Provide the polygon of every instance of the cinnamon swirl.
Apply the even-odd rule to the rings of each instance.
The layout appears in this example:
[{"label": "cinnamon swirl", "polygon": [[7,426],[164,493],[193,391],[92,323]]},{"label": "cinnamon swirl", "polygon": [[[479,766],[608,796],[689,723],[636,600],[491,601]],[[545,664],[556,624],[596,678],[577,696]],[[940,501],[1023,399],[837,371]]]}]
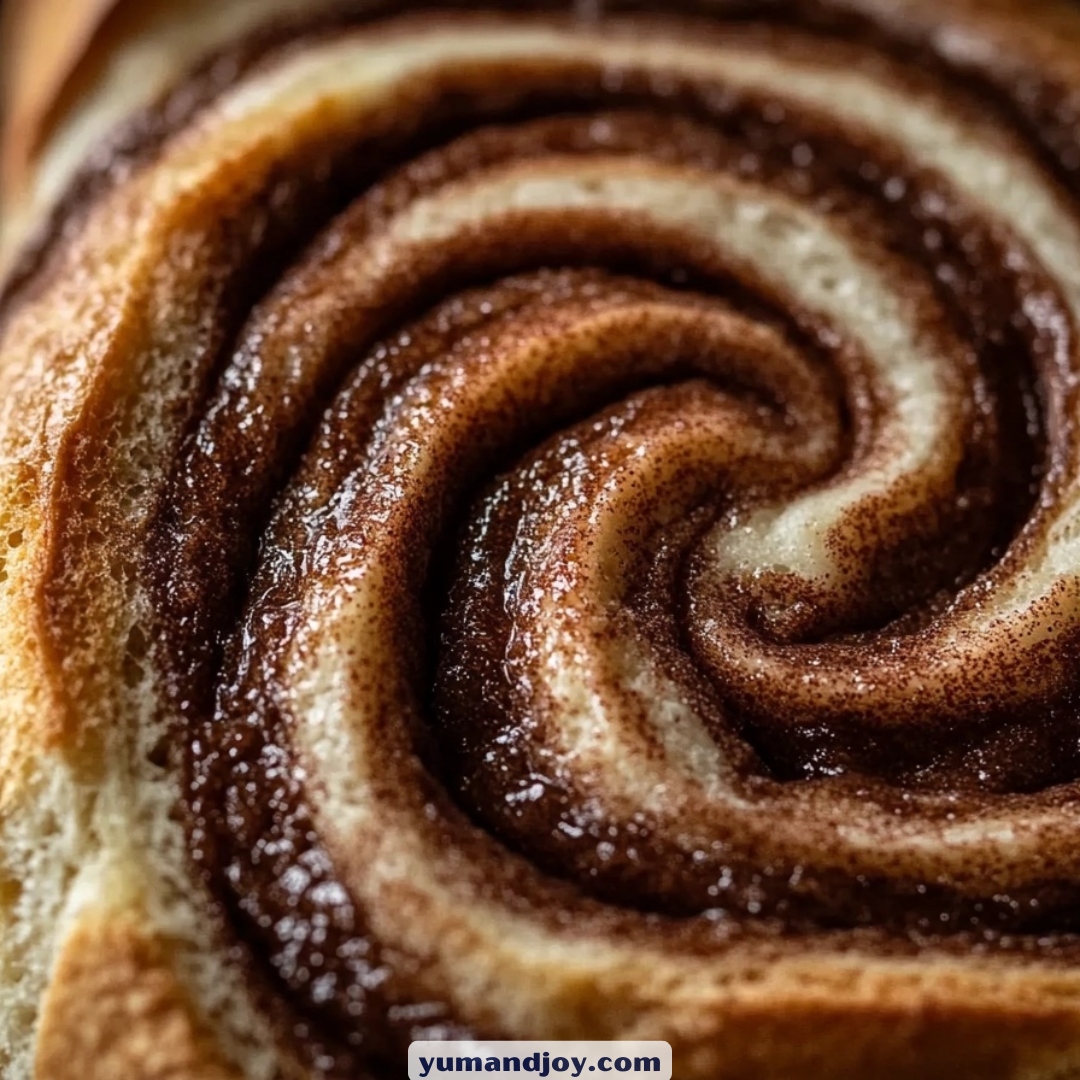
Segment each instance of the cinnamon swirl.
[{"label": "cinnamon swirl", "polygon": [[65,49],[14,9],[6,43],[53,58],[30,89],[14,79],[2,174],[6,284],[0,308],[0,1072],[11,1077],[400,1078],[412,1039],[664,1039],[672,1044],[677,1078],[1066,1078],[1080,1072],[1080,10],[1064,0],[719,0],[581,5],[175,0],[89,6]]}]

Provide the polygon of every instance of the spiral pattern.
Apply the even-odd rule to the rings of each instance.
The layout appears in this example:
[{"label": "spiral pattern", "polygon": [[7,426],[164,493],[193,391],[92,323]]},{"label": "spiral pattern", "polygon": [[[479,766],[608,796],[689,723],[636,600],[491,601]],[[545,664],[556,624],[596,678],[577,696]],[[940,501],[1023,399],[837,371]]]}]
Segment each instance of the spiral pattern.
[{"label": "spiral pattern", "polygon": [[[49,237],[14,275],[4,310],[6,348],[37,359],[4,372],[7,458],[57,486],[45,605],[77,694],[89,694],[180,787],[177,805],[214,933],[249,974],[286,1054],[316,1076],[392,1075],[412,1037],[667,1037],[685,1076],[717,1076],[718,1038],[732,1021],[731,987],[834,974],[836,993],[865,994],[871,961],[981,994],[1035,969],[1046,995],[1077,961],[1080,632],[1080,380],[1076,98],[1058,69],[1003,41],[1016,27],[993,9],[823,2],[757,7],[687,4],[584,21],[560,10],[374,17],[370,7],[238,46],[141,120],[76,184]],[[19,431],[20,408],[51,400],[40,446]],[[65,333],[34,318],[45,303],[66,314]]]}]

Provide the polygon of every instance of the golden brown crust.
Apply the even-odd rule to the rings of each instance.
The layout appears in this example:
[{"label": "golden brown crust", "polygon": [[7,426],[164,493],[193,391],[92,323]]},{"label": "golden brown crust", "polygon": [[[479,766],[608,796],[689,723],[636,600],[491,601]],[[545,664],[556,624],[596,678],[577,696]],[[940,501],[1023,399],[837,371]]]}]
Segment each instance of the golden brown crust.
[{"label": "golden brown crust", "polygon": [[[527,698],[525,748],[561,765],[570,807],[599,806],[617,841],[544,848],[554,833],[544,801],[523,815],[515,761],[500,761],[476,734],[523,709],[520,696],[476,702],[494,638],[539,639],[509,588],[489,613],[474,599],[510,559],[500,542],[571,552],[535,594],[589,598],[593,523],[582,515],[577,534],[529,532],[544,515],[535,508],[521,522],[490,524],[547,488],[553,453],[500,465],[501,498],[482,514],[460,511],[499,557],[439,614],[451,675],[418,696],[437,698],[442,748],[469,782],[447,795],[411,742],[414,671],[399,660],[423,634],[398,611],[408,608],[409,553],[428,543],[431,489],[405,467],[417,458],[448,491],[480,491],[493,477],[454,474],[475,445],[543,410],[552,388],[589,380],[604,408],[590,428],[565,408],[580,505],[617,506],[612,536],[633,551],[651,511],[639,487],[696,512],[703,461],[738,492],[730,455],[745,437],[741,469],[789,469],[785,497],[831,478],[849,448],[828,380],[869,379],[874,403],[852,399],[852,420],[865,433],[911,434],[894,416],[903,386],[888,381],[908,360],[935,428],[935,456],[911,468],[927,519],[900,522],[920,540],[957,521],[934,541],[987,593],[1043,580],[1038,545],[1069,486],[1035,504],[1031,483],[1009,501],[979,472],[1047,443],[1062,475],[1074,470],[1074,283],[1058,240],[1076,227],[1048,136],[1038,168],[999,119],[938,98],[932,76],[840,61],[861,47],[833,41],[808,60],[796,34],[777,60],[660,22],[630,42],[507,23],[412,21],[304,47],[225,57],[220,97],[162,118],[152,109],[117,170],[100,169],[61,210],[50,243],[10,294],[0,322],[0,991],[21,981],[37,1033],[0,1040],[0,1066],[18,1080],[323,1076],[287,1018],[299,1006],[327,1047],[330,1076],[375,1067],[335,1041],[344,1027],[294,971],[321,964],[344,984],[350,973],[312,947],[276,980],[245,945],[289,919],[321,926],[270,855],[261,810],[272,800],[296,835],[318,837],[323,894],[348,895],[355,919],[330,942],[385,948],[387,995],[363,1015],[378,1040],[405,1039],[378,1011],[399,1002],[438,1004],[464,1030],[670,1039],[684,1077],[1048,1080],[1080,1075],[1080,950],[1068,906],[1078,897],[1071,862],[1073,763],[1031,749],[1041,738],[1059,748],[1077,601],[1069,573],[1052,583],[1037,627],[1005,638],[1047,694],[1033,705],[992,628],[939,609],[937,596],[915,602],[910,635],[920,649],[946,616],[978,662],[978,687],[929,646],[919,653],[919,747],[873,721],[911,709],[897,660],[869,654],[863,700],[881,700],[870,721],[855,708],[841,715],[868,738],[833,738],[811,764],[854,762],[870,777],[856,795],[823,772],[804,786],[771,775],[727,780],[746,766],[736,752],[703,783],[685,781],[707,756],[695,732],[725,730],[679,714],[688,743],[657,748],[647,710],[597,676],[588,685],[617,722],[618,755],[592,745],[581,776],[557,725],[568,682]],[[70,179],[76,139],[63,121],[102,104],[93,94],[122,38],[152,39],[183,5],[143,5],[139,25],[84,7],[69,40],[46,48],[28,21],[26,56],[46,57],[19,94],[3,157],[3,196],[37,226],[64,186],[35,195],[36,169]],[[1004,450],[972,419],[968,350],[1008,328],[956,333],[932,287],[934,231],[978,251],[998,305],[1038,297],[1038,323],[1011,340],[1046,386],[1050,432],[1021,432]],[[743,80],[751,113],[775,96],[805,136],[788,157],[847,138],[919,196],[849,192],[835,205],[825,198],[842,170],[742,172],[742,135],[702,133],[718,94],[642,119],[656,95],[672,109],[672,55],[682,76]],[[913,1],[887,10],[914,34],[941,21],[956,66],[983,66],[1012,92],[1012,60],[1068,85],[1080,19],[1063,5]],[[773,640],[762,645],[722,578],[719,609],[697,648],[737,690],[744,658],[778,682],[739,701],[777,773],[807,763],[785,745],[784,705],[816,715],[822,691]],[[302,517],[337,482],[392,476],[396,495],[316,549],[325,577],[274,564],[240,582],[253,606],[217,625],[214,602],[238,587],[221,552],[256,523],[264,551],[288,551],[329,515]],[[973,473],[968,502],[1031,525],[1002,570],[968,565],[968,518],[951,518],[954,473]],[[188,59],[247,25],[250,5],[198,1],[210,25],[149,64],[156,92]],[[545,644],[524,660],[524,687],[570,672],[610,637],[574,638],[593,615],[586,602],[566,626],[575,654]],[[595,56],[650,76],[627,88],[605,83],[584,112],[536,121],[561,86],[591,87]],[[657,761],[680,762],[670,806],[648,804],[653,847],[624,857],[626,806],[645,807]],[[917,758],[935,724],[971,739],[987,772],[1004,772],[971,793],[969,760]],[[999,691],[1027,726],[1004,754],[970,716]],[[386,359],[388,397],[330,399],[369,351]],[[688,296],[685,275],[707,294],[721,222],[725,271],[761,304],[739,310],[739,296]],[[499,123],[445,148],[440,95]],[[858,283],[878,319],[800,293],[818,278]],[[679,384],[720,355],[748,393],[718,403],[715,388]],[[604,470],[620,458],[624,430],[659,458],[631,484]],[[913,204],[948,204],[901,266],[895,225],[920,220]],[[806,341],[761,308],[796,310],[833,372],[827,378],[798,351]],[[129,902],[109,905],[90,867],[117,857]],[[249,641],[198,684],[205,640]],[[280,794],[258,771],[269,760],[317,779]],[[315,447],[302,463],[285,455],[290,406],[312,413],[296,440]],[[847,73],[864,95],[841,94],[833,120],[819,88]],[[641,248],[685,274],[638,282]],[[771,394],[790,408],[790,432],[765,424]],[[519,75],[536,97],[517,113],[505,104]],[[236,716],[259,709],[260,731],[234,740]],[[395,420],[362,444],[367,407]],[[1011,414],[980,384],[988,416],[1007,428]],[[219,728],[190,703],[216,690]],[[299,256],[334,206],[354,206]],[[689,927],[643,911],[710,913]],[[724,913],[711,912],[716,883],[731,868]],[[413,430],[450,433],[430,447],[405,443]],[[1011,183],[993,189],[983,166],[991,155]],[[488,410],[486,378],[515,408]],[[1023,138],[1061,119],[1033,111]],[[737,206],[749,204],[762,228],[741,228]],[[716,828],[717,857],[690,830]],[[887,439],[868,483],[888,471]]]},{"label": "golden brown crust", "polygon": [[79,85],[78,70],[108,15],[120,5],[118,0],[9,0],[3,11],[4,24],[0,31],[0,68],[5,106],[5,123],[0,144],[0,197],[9,202],[29,185],[35,157],[48,136],[49,122]]},{"label": "golden brown crust", "polygon": [[201,58],[263,21],[336,7],[340,0],[234,0],[224,5],[205,0],[43,0],[9,4],[0,38],[0,78],[6,103],[5,122],[0,130],[0,199],[5,209],[0,221],[0,273],[11,260],[15,251],[45,220],[85,159],[100,151],[102,142],[131,114],[155,101]]},{"label": "golden brown crust", "polygon": [[147,936],[135,913],[85,912],[65,936],[41,1010],[35,1077],[39,1080],[217,1080],[235,1080],[240,1074],[225,1067],[208,1034],[200,1029],[191,1003],[177,981],[168,954],[161,942]]}]

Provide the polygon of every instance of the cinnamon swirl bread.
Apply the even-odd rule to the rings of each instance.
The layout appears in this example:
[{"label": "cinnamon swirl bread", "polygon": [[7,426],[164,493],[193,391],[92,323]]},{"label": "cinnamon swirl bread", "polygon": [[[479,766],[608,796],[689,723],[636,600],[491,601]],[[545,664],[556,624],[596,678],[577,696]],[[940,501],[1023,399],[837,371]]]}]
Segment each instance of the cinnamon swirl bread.
[{"label": "cinnamon swirl bread", "polygon": [[10,113],[3,146],[0,339],[0,1072],[5,1078],[399,1080],[413,1038],[667,1039],[679,1080],[1080,1078],[1080,7],[1063,0],[686,0],[605,5],[239,0],[14,5],[4,28]]}]

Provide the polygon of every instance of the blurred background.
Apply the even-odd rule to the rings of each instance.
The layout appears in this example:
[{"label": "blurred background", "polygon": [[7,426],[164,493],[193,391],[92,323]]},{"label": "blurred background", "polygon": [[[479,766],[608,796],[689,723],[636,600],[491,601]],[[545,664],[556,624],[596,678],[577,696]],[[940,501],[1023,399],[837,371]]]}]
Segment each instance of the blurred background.
[{"label": "blurred background", "polygon": [[29,161],[55,110],[69,93],[78,94],[80,61],[84,60],[89,43],[99,32],[106,31],[111,10],[121,6],[117,0],[0,0],[0,208],[18,179],[18,170]]}]

